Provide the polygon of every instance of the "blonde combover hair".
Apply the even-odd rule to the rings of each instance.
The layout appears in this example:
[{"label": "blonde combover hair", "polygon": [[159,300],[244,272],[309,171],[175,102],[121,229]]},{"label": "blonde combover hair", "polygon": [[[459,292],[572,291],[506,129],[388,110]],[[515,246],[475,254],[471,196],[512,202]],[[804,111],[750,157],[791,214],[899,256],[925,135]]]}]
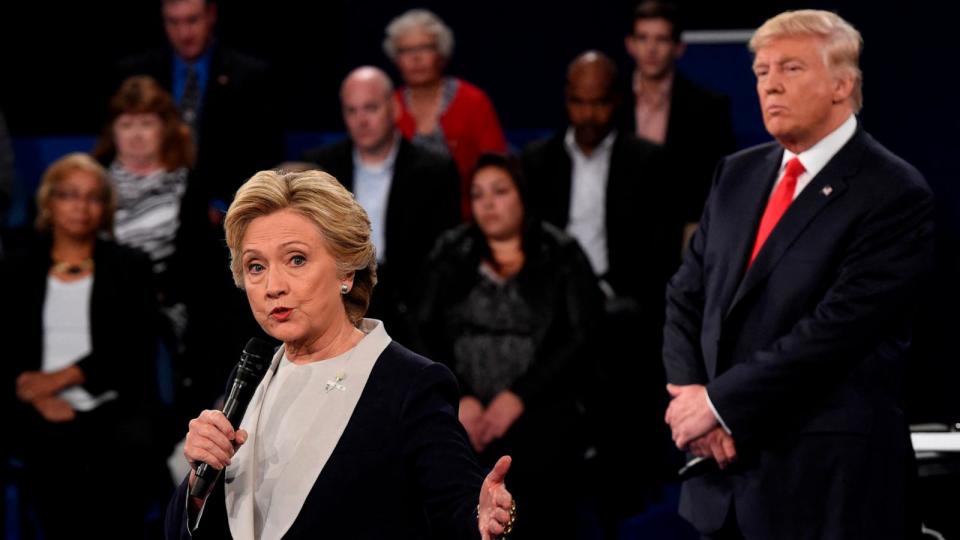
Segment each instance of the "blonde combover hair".
[{"label": "blonde combover hair", "polygon": [[766,21],[754,34],[749,43],[750,51],[754,53],[772,40],[785,37],[794,37],[811,36],[819,38],[823,41],[822,51],[826,66],[836,73],[852,77],[854,82],[851,96],[854,112],[859,112],[863,105],[862,84],[862,73],[859,66],[859,59],[863,45],[861,34],[850,24],[835,13],[821,10],[795,10],[782,13]]},{"label": "blonde combover hair", "polygon": [[89,155],[81,152],[75,152],[66,155],[53,162],[45,171],[36,194],[37,215],[35,221],[35,228],[43,233],[50,230],[52,218],[51,213],[51,203],[56,189],[65,178],[78,171],[91,174],[97,178],[101,185],[103,205],[102,219],[97,231],[103,236],[112,237],[113,221],[116,208],[116,199],[112,184],[104,167]]},{"label": "blonde combover hair", "polygon": [[260,171],[241,186],[228,210],[225,220],[226,239],[231,255],[230,265],[236,285],[243,289],[242,242],[247,228],[254,219],[287,209],[297,212],[315,224],[336,262],[339,277],[353,276],[353,286],[343,299],[348,318],[353,324],[358,325],[368,309],[373,289],[376,283],[376,254],[371,239],[371,226],[367,214],[350,193],[332,175],[316,170],[298,172]]}]

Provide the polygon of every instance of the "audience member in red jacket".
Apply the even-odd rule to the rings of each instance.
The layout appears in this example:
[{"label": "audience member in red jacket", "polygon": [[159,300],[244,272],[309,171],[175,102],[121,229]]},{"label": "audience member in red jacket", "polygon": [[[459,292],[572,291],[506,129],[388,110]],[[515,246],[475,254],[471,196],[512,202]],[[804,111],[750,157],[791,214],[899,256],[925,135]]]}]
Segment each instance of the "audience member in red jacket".
[{"label": "audience member in red jacket", "polygon": [[452,54],[454,42],[452,31],[432,12],[416,8],[397,17],[387,26],[384,50],[398,68],[404,83],[396,92],[401,114],[398,120],[398,127],[405,137],[416,143],[452,157],[457,165],[461,183],[461,210],[466,219],[470,216],[470,205],[465,184],[481,153],[489,151],[506,151],[506,141],[494,108],[490,100],[482,90],[459,78],[444,75],[444,69]]}]

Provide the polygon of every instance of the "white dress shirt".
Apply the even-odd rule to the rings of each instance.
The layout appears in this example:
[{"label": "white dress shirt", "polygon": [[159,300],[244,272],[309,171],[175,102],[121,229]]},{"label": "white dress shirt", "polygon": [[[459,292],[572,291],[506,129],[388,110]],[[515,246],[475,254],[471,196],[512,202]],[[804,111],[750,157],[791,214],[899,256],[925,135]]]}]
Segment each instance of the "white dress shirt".
[{"label": "white dress shirt", "polygon": [[364,163],[355,147],[353,154],[354,172],[353,189],[356,200],[367,213],[371,223],[371,239],[374,245],[378,262],[385,262],[386,244],[385,234],[387,210],[395,163],[400,141],[396,140],[390,153],[385,160],[377,164]]},{"label": "white dress shirt", "polygon": [[586,255],[596,275],[603,276],[609,268],[606,223],[606,192],[612,147],[616,137],[616,131],[611,132],[593,151],[589,156],[585,155],[576,143],[574,137],[574,130],[571,126],[567,131],[564,141],[566,149],[571,158],[572,166],[571,191],[569,218],[566,232],[578,240]]},{"label": "white dress shirt", "polygon": [[806,171],[797,178],[797,183],[794,195],[794,200],[811,181],[855,134],[857,126],[857,121],[855,115],[851,116],[835,130],[808,149],[798,155],[785,148],[777,179],[771,191],[771,195],[782,178],[788,162],[796,156]]}]

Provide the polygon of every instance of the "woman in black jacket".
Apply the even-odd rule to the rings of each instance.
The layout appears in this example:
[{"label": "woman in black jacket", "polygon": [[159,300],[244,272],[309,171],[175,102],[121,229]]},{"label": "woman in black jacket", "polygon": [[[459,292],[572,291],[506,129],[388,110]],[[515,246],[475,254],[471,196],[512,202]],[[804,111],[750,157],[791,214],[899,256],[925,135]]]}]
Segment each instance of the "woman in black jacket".
[{"label": "woman in black jacket", "polygon": [[[7,305],[0,316],[7,389],[14,427],[12,454],[24,464],[24,494],[35,510],[45,538],[114,537],[143,537],[147,475],[164,463],[156,451],[151,415],[153,402],[156,308],[149,261],[143,255],[105,239],[112,226],[113,194],[104,169],[89,156],[77,153],[63,157],[47,169],[37,195],[39,236],[29,249],[5,261],[2,274]],[[109,523],[91,517],[102,516],[104,507],[111,508]]]},{"label": "woman in black jacket", "polygon": [[577,242],[552,226],[530,217],[525,210],[525,188],[515,158],[487,153],[480,158],[469,188],[474,221],[445,233],[434,248],[425,271],[424,286],[416,313],[419,345],[427,356],[446,363],[456,373],[461,390],[459,416],[483,465],[490,466],[495,457],[507,452],[514,457],[512,492],[524,503],[524,515],[516,530],[517,538],[569,538],[576,533],[561,516],[573,516],[577,471],[585,451],[581,399],[592,375],[591,340],[602,313],[602,296],[588,262]]}]

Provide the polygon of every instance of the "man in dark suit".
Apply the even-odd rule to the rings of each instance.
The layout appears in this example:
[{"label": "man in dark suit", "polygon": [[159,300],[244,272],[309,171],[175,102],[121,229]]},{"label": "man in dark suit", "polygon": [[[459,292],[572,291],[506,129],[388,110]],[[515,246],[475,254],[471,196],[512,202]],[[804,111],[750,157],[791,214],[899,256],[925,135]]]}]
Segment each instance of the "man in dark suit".
[{"label": "man in dark suit", "polygon": [[197,150],[197,158],[191,179],[191,199],[195,204],[209,203],[211,219],[219,226],[218,210],[222,215],[239,185],[258,171],[272,167],[283,159],[283,134],[275,94],[272,90],[267,65],[262,61],[223,46],[214,36],[214,28],[217,18],[217,5],[211,0],[162,0],[162,15],[169,46],[122,60],[119,69],[121,77],[142,74],[152,76],[171,93],[193,133]]},{"label": "man in dark suit", "polygon": [[719,159],[736,150],[729,99],[699,86],[682,75],[676,68],[676,62],[684,53],[686,45],[682,40],[683,27],[679,12],[674,5],[656,0],[644,0],[635,9],[630,31],[625,40],[626,49],[637,65],[631,78],[628,106],[621,108],[621,128],[644,139],[664,146],[671,160],[671,179],[683,195],[680,211],[686,226],[685,239],[692,233],[708,194],[713,171]]},{"label": "man in dark suit", "polygon": [[666,226],[673,193],[666,184],[662,152],[654,145],[615,129],[614,115],[619,99],[616,89],[616,68],[606,55],[592,50],[578,56],[569,66],[565,100],[570,126],[550,137],[527,145],[522,155],[525,174],[530,185],[532,210],[541,218],[574,236],[581,244],[596,274],[610,286],[607,290],[616,296],[635,299],[644,308],[662,305],[662,287],[679,262],[679,236]]},{"label": "man in dark suit", "polygon": [[[523,163],[530,190],[530,211],[578,239],[609,297],[606,336],[599,344],[604,351],[597,351],[600,383],[590,385],[598,394],[590,399],[597,437],[600,492],[611,518],[622,517],[638,511],[656,491],[656,475],[666,469],[662,449],[669,449],[669,439],[660,418],[667,397],[663,390],[664,375],[659,360],[665,282],[679,264],[680,225],[671,209],[674,198],[664,177],[662,152],[654,145],[615,128],[615,110],[619,100],[616,90],[616,69],[611,59],[593,50],[579,55],[569,66],[565,100],[570,126],[550,138],[532,143],[523,151]],[[622,440],[623,423],[630,423],[649,435],[632,443]],[[647,493],[638,484],[651,486]]]},{"label": "man in dark suit", "polygon": [[393,88],[388,76],[377,68],[367,66],[354,69],[341,85],[341,105],[349,137],[338,143],[306,152],[304,158],[334,176],[354,194],[371,219],[373,239],[378,258],[378,285],[370,309],[371,317],[384,319],[391,335],[402,342],[409,330],[407,317],[408,307],[421,267],[440,233],[460,223],[458,177],[456,166],[451,159],[414,145],[399,135],[394,124],[399,113],[392,96]]},{"label": "man in dark suit", "polygon": [[716,462],[719,468],[685,482],[679,510],[706,538],[788,539],[905,538],[916,536],[919,526],[907,510],[906,495],[915,474],[912,449],[899,395],[904,355],[910,343],[915,300],[920,281],[932,264],[931,193],[919,172],[884,148],[859,127],[855,114],[861,106],[860,33],[832,12],[805,10],[777,15],[758,29],[750,42],[764,124],[776,142],[745,150],[724,159],[718,167],[711,195],[679,272],[670,280],[663,352],[672,400],[666,413],[676,446]]}]

